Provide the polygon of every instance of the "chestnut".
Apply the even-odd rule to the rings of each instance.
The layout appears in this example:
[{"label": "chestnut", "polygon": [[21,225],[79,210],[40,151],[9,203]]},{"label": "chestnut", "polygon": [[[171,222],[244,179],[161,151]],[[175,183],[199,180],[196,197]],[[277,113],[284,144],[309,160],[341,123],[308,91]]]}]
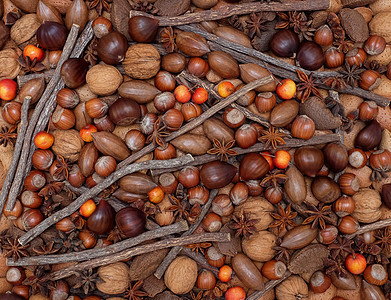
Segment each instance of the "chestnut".
[{"label": "chestnut", "polygon": [[157,34],[159,21],[156,19],[143,16],[136,16],[130,18],[128,22],[128,30],[129,34],[134,41],[141,43],[148,43],[152,42],[156,35]]},{"label": "chestnut", "polygon": [[98,205],[95,210],[88,218],[86,223],[87,229],[99,235],[104,234],[110,231],[114,226],[114,220],[115,212],[112,206],[105,200],[101,199]]},{"label": "chestnut", "polygon": [[203,165],[200,171],[200,178],[204,186],[210,189],[214,189],[221,188],[225,186],[231,182],[237,171],[237,168],[230,164],[225,162],[219,161],[213,161]]},{"label": "chestnut", "polygon": [[140,210],[136,208],[132,207],[126,207],[117,212],[115,219],[116,224],[121,232],[127,237],[134,237],[140,234],[145,231],[146,217],[144,213]]},{"label": "chestnut", "polygon": [[36,35],[37,41],[40,46],[44,49],[51,50],[61,50],[65,44],[67,38],[68,32],[67,28],[62,24],[56,22],[48,21],[44,21],[37,30]]},{"label": "chestnut", "polygon": [[313,42],[307,41],[303,41],[300,45],[297,52],[296,60],[299,65],[303,68],[311,71],[319,69],[324,63],[325,61],[325,57],[322,48],[317,44]]},{"label": "chestnut", "polygon": [[97,52],[100,59],[105,63],[111,65],[115,65],[119,63],[124,60],[126,52],[128,48],[128,42],[126,37],[122,34],[118,32],[111,32],[100,38],[97,44]]},{"label": "chestnut", "polygon": [[363,48],[368,55],[376,55],[380,54],[385,50],[386,46],[386,41],[384,38],[384,37],[376,35],[371,35],[365,42]]},{"label": "chestnut", "polygon": [[276,55],[282,57],[292,57],[295,52],[297,51],[299,44],[299,39],[296,33],[286,29],[279,31],[274,35],[270,41],[269,46],[272,52]]},{"label": "chestnut", "polygon": [[244,180],[251,180],[258,179],[262,177],[268,172],[270,168],[268,163],[266,159],[261,155],[257,153],[249,153],[244,156],[240,164],[239,171],[240,177]]},{"label": "chestnut", "polygon": [[115,124],[113,123],[109,117],[109,116],[106,115],[101,118],[94,118],[93,122],[99,131],[104,131],[113,132],[115,128]]},{"label": "chestnut", "polygon": [[123,126],[132,124],[136,122],[141,117],[141,112],[139,104],[135,101],[130,99],[124,98],[119,98],[110,106],[108,115],[113,122],[117,125]]},{"label": "chestnut", "polygon": [[315,177],[317,173],[321,170],[324,162],[324,157],[323,152],[319,149],[315,147],[311,146],[304,146],[306,147],[301,147],[295,151],[294,158],[295,163],[297,168],[305,175],[311,177]]},{"label": "chestnut", "polygon": [[379,145],[382,137],[382,129],[380,125],[376,120],[372,120],[369,124],[360,131],[357,135],[354,143],[356,147],[361,148],[364,150],[371,150]]},{"label": "chestnut", "polygon": [[382,202],[387,208],[391,208],[391,183],[387,183],[382,186],[381,196],[382,198]]},{"label": "chestnut", "polygon": [[80,87],[85,83],[86,79],[86,74],[88,70],[88,63],[82,58],[70,58],[64,62],[61,68],[60,74],[67,87],[74,89]]},{"label": "chestnut", "polygon": [[175,89],[176,83],[175,78],[169,72],[165,71],[159,71],[156,75],[154,79],[154,83],[156,88],[163,92],[171,92]]},{"label": "chestnut", "polygon": [[331,170],[337,173],[343,171],[346,167],[348,163],[348,153],[345,145],[338,143],[330,143],[323,149],[324,157],[324,162],[327,167]]},{"label": "chestnut", "polygon": [[330,178],[326,176],[318,176],[313,179],[313,180],[311,184],[311,190],[316,199],[324,203],[331,203],[333,202],[340,197],[341,193],[341,191],[338,185],[335,181]]}]

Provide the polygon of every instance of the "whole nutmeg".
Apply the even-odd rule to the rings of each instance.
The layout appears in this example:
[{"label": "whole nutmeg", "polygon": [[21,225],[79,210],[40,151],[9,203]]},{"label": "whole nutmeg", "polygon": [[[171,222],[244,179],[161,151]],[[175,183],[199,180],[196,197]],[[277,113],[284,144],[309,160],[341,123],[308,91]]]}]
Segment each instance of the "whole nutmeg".
[{"label": "whole nutmeg", "polygon": [[140,234],[145,231],[146,217],[144,213],[140,210],[136,208],[132,207],[126,207],[117,212],[115,219],[116,224],[121,232],[127,237],[134,237]]},{"label": "whole nutmeg", "polygon": [[128,30],[129,34],[134,41],[141,43],[148,43],[152,42],[156,35],[158,30],[158,25],[159,21],[156,19],[143,16],[134,16],[129,19],[128,24]]},{"label": "whole nutmeg", "polygon": [[184,256],[180,256],[175,258],[172,262],[168,267],[164,275],[164,282],[168,289],[170,289],[173,293],[178,294],[185,294],[189,292],[194,286],[196,282],[197,278],[197,263],[191,259]]}]

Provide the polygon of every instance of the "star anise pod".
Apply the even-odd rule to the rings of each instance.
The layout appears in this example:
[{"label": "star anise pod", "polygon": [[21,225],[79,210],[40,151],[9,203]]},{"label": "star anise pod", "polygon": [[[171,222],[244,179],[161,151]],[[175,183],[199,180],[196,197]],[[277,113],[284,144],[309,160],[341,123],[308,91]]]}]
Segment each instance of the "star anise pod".
[{"label": "star anise pod", "polygon": [[387,255],[391,254],[391,230],[389,226],[379,230],[378,231],[375,237],[376,237],[377,240],[373,243],[376,245],[379,245]]},{"label": "star anise pod", "polygon": [[249,219],[249,215],[247,214],[242,210],[241,209],[239,216],[233,215],[232,214],[232,219],[228,227],[234,230],[235,230],[235,237],[243,236],[243,237],[247,238],[252,234],[257,232],[255,225],[260,221],[256,219]]},{"label": "star anise pod", "polygon": [[283,133],[276,129],[272,126],[267,130],[262,130],[261,133],[261,137],[258,138],[259,141],[263,143],[267,143],[265,145],[265,149],[269,148],[270,146],[274,149],[276,149],[278,145],[282,145],[286,144],[284,138],[287,135]]},{"label": "star anise pod", "polygon": [[263,19],[263,12],[255,13],[254,12],[250,14],[250,19],[247,21],[245,22],[247,23],[246,27],[249,31],[248,35],[249,33],[250,38],[253,38],[255,35],[260,36],[261,36],[261,31],[266,30],[266,28],[264,25],[265,22],[267,22],[267,20]]},{"label": "star anise pod", "polygon": [[201,291],[197,294],[192,291],[190,291],[190,294],[191,300],[200,300],[204,299],[204,295],[203,291]]},{"label": "star anise pod", "polygon": [[200,204],[199,203],[195,203],[191,208],[189,212],[187,217],[187,221],[191,224],[192,224],[196,223],[200,215],[202,209]]},{"label": "star anise pod", "polygon": [[118,226],[115,226],[110,232],[107,238],[107,240],[112,242],[115,243],[116,243],[124,239],[125,237],[121,231],[119,230]]},{"label": "star anise pod", "polygon": [[71,166],[67,160],[62,156],[61,155],[57,155],[56,159],[54,162],[54,171],[52,175],[53,179],[57,181],[65,179],[68,179],[69,171],[69,170]]},{"label": "star anise pod", "polygon": [[351,67],[347,61],[345,63],[345,69],[343,69],[339,70],[339,73],[341,73],[343,78],[347,84],[353,87],[357,86],[357,81],[361,79],[360,74],[366,69],[361,68],[356,64],[355,64],[352,66]]},{"label": "star anise pod", "polygon": [[310,216],[303,221],[303,225],[312,223],[311,227],[314,228],[318,226],[319,225],[321,229],[325,229],[326,225],[326,223],[333,223],[333,221],[329,216],[331,213],[331,206],[326,206],[320,205],[317,207],[313,205],[308,205],[308,210],[304,212],[310,215]]},{"label": "star anise pod", "polygon": [[163,44],[164,49],[169,53],[176,52],[177,50],[177,46],[175,41],[176,35],[171,26],[170,27],[166,27],[161,30],[159,34],[158,42]]},{"label": "star anise pod", "polygon": [[387,66],[384,65],[380,63],[376,60],[372,60],[374,61],[367,61],[364,63],[364,67],[369,70],[373,70],[381,74],[385,73],[387,70]]},{"label": "star anise pod", "polygon": [[141,11],[147,13],[151,14],[155,14],[160,10],[154,6],[154,4],[147,0],[141,0],[135,1],[129,0],[129,2],[131,5],[133,10]]},{"label": "star anise pod", "polygon": [[0,247],[2,247],[3,243],[7,243],[7,238],[10,238],[11,236],[10,232],[9,234],[9,229],[7,229],[3,230],[0,234]]},{"label": "star anise pod", "polygon": [[174,216],[174,217],[178,216],[185,220],[188,218],[189,214],[188,210],[190,207],[189,203],[185,200],[181,200],[177,198],[172,195],[168,195],[171,203],[172,205],[164,210],[167,211],[173,212]]},{"label": "star anise pod", "polygon": [[25,279],[22,283],[24,285],[30,286],[34,294],[40,293],[44,296],[48,296],[48,291],[51,286],[52,288],[53,283],[48,279],[50,279],[48,275],[45,271],[45,267],[43,266],[37,266],[34,271],[32,276],[29,277]]},{"label": "star anise pod", "polygon": [[76,289],[78,288],[82,288],[84,293],[84,294],[88,295],[87,294],[95,289],[96,283],[102,282],[103,281],[99,276],[97,272],[93,272],[92,268],[87,270],[83,270],[76,272],[75,273],[76,277],[78,277],[78,283],[72,287]]},{"label": "star anise pod", "polygon": [[237,152],[231,149],[234,145],[236,140],[232,140],[226,143],[223,138],[222,142],[221,140],[215,139],[213,141],[213,148],[209,149],[206,153],[213,155],[217,155],[220,160],[223,161],[228,161],[229,156],[233,156],[237,155]]},{"label": "star anise pod", "polygon": [[15,125],[9,128],[5,126],[0,128],[0,146],[7,147],[8,144],[15,145],[15,144],[17,137],[16,128],[17,130],[17,125]]},{"label": "star anise pod", "polygon": [[97,49],[98,39],[96,38],[94,38],[88,46],[84,54],[84,60],[86,61],[92,66],[96,65],[96,64],[98,60],[98,54]]},{"label": "star anise pod", "polygon": [[58,247],[54,247],[54,241],[50,241],[52,242],[45,243],[39,246],[37,246],[33,247],[33,251],[38,255],[48,255],[53,254],[59,251],[61,249]]},{"label": "star anise pod", "polygon": [[323,83],[332,89],[342,89],[346,88],[347,85],[344,79],[340,76],[332,76],[324,78],[322,80]]},{"label": "star anise pod", "polygon": [[294,251],[280,246],[282,241],[281,237],[278,237],[277,239],[276,246],[273,246],[272,249],[276,251],[275,260],[285,262],[283,263],[288,264],[290,260],[290,256],[292,255]]},{"label": "star anise pod", "polygon": [[315,30],[312,26],[312,20],[308,20],[308,19],[304,12],[299,12],[295,11],[293,12],[288,12],[288,14],[284,13],[277,13],[281,19],[276,25],[275,29],[292,28],[299,36],[300,40],[306,39],[307,40],[312,40]]},{"label": "star anise pod", "polygon": [[131,283],[130,285],[124,294],[125,298],[127,298],[130,300],[140,300],[149,295],[145,292],[140,290],[143,284],[143,280],[139,280],[141,281],[137,281],[132,287]]},{"label": "star anise pod", "polygon": [[303,72],[297,69],[297,73],[301,83],[297,84],[298,97],[297,97],[302,103],[306,101],[311,94],[313,94],[321,99],[322,97],[318,90],[317,89],[317,84],[318,86],[317,80],[313,78],[313,73],[309,73],[311,74],[309,76]]},{"label": "star anise pod", "polygon": [[60,247],[60,253],[77,252],[79,252],[82,248],[82,242],[78,237],[78,231],[76,230],[74,231],[68,235],[61,231],[58,231],[58,235],[54,240],[56,247]]},{"label": "star anise pod", "polygon": [[59,182],[53,181],[49,183],[48,183],[42,188],[38,194],[38,195],[47,199],[52,196],[52,195],[57,194],[62,190],[65,184],[64,182]]},{"label": "star anise pod", "polygon": [[273,219],[276,219],[270,224],[270,228],[278,227],[279,233],[279,235],[284,232],[288,225],[294,227],[298,225],[292,220],[297,216],[297,212],[292,212],[291,209],[291,205],[289,204],[285,210],[279,202],[277,209],[277,213],[275,213],[271,212],[270,214]]},{"label": "star anise pod", "polygon": [[284,174],[282,170],[276,170],[278,171],[273,171],[268,173],[261,182],[261,186],[266,187],[272,186],[276,188],[278,185],[283,183],[287,180],[287,176]]},{"label": "star anise pod", "polygon": [[19,56],[18,61],[22,68],[26,73],[33,72],[35,73],[40,72],[46,70],[46,67],[41,63],[37,61],[37,57],[32,60],[31,59],[29,56],[24,57],[23,53],[22,55]]},{"label": "star anise pod", "polygon": [[352,247],[353,241],[339,235],[335,241],[327,247],[331,251],[330,255],[332,259],[335,259],[339,257],[344,259],[348,254],[353,254],[354,252],[353,248]]},{"label": "star anise pod", "polygon": [[372,264],[376,263],[383,264],[388,264],[389,262],[388,258],[382,253],[381,253],[383,249],[379,246],[375,244],[371,243],[372,244],[366,244],[363,237],[359,235],[354,238],[354,249],[362,254],[366,254],[366,259],[368,264]]},{"label": "star anise pod", "polygon": [[354,43],[351,41],[347,39],[340,39],[342,40],[337,40],[333,43],[337,48],[340,51],[346,54],[348,52],[354,48]]},{"label": "star anise pod", "polygon": [[110,3],[112,3],[112,0],[90,0],[89,3],[89,7],[90,9],[94,9],[97,11],[98,15],[102,15],[103,11],[111,12],[110,11]]},{"label": "star anise pod", "polygon": [[343,105],[331,97],[327,97],[324,99],[325,105],[326,103],[326,108],[330,109],[330,110],[334,116],[338,116],[345,117],[345,111]]},{"label": "star anise pod", "polygon": [[23,257],[28,257],[30,256],[28,251],[27,250],[29,247],[29,245],[21,245],[18,240],[18,238],[16,238],[8,237],[5,242],[1,244],[3,255],[4,256],[8,258],[12,258],[15,261]]},{"label": "star anise pod", "polygon": [[154,124],[153,128],[153,132],[147,137],[146,142],[149,143],[153,142],[155,146],[159,146],[163,148],[164,148],[168,145],[167,144],[164,139],[165,137],[169,136],[169,132],[167,131],[167,127],[164,123],[161,117],[159,117]]},{"label": "star anise pod", "polygon": [[324,260],[324,264],[326,268],[326,274],[328,275],[332,275],[330,274],[334,273],[339,276],[342,277],[347,274],[347,271],[345,267],[344,261],[345,260],[340,257],[335,258],[337,259],[332,259],[328,258]]},{"label": "star anise pod", "polygon": [[196,253],[197,255],[199,252],[202,253],[204,256],[205,254],[205,249],[206,249],[212,246],[212,244],[207,242],[199,242],[201,243],[196,243],[185,245],[185,247],[190,249],[191,251]]},{"label": "star anise pod", "polygon": [[39,208],[41,212],[45,217],[49,217],[59,209],[61,204],[60,202],[55,202],[50,198],[48,198],[44,200],[43,204]]},{"label": "star anise pod", "polygon": [[246,34],[248,33],[247,24],[248,24],[246,18],[247,20],[247,15],[245,16],[239,16],[236,14],[229,18],[228,19],[228,23],[233,27],[241,31]]}]

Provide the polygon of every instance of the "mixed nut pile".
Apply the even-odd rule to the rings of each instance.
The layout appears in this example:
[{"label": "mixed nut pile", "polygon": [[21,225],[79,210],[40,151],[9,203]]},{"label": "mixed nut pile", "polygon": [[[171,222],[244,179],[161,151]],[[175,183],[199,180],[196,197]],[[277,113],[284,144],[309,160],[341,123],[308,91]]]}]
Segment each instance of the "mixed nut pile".
[{"label": "mixed nut pile", "polygon": [[387,0],[237,1],[225,0],[0,0],[0,90],[1,108],[0,131],[0,207],[3,213],[0,222],[0,245],[3,256],[0,265],[0,299],[261,299],[296,300],[391,299],[390,262],[391,250],[391,115],[389,104],[391,97],[391,3]]}]

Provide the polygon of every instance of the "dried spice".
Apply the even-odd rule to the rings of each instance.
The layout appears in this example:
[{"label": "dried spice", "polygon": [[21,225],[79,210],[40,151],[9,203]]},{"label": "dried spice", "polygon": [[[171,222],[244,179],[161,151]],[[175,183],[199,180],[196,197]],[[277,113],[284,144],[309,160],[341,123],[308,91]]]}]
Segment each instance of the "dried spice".
[{"label": "dried spice", "polygon": [[12,144],[10,145],[15,145],[16,139],[17,139],[17,135],[16,131],[17,129],[17,125],[15,125],[9,128],[7,127],[1,127],[0,132],[0,146],[7,147],[7,145]]},{"label": "dried spice", "polygon": [[207,152],[208,154],[215,155],[222,161],[228,161],[229,156],[233,156],[237,155],[237,152],[231,149],[234,145],[236,140],[232,140],[226,143],[224,139],[221,141],[217,139],[213,139],[213,148],[209,149]]},{"label": "dried spice", "polygon": [[313,73],[309,73],[311,74],[309,76],[303,72],[297,69],[297,73],[301,83],[297,84],[298,98],[302,103],[306,101],[311,94],[313,94],[318,97],[322,98],[318,90],[317,89],[317,84],[318,86],[317,80],[313,78]]},{"label": "dried spice", "polygon": [[110,11],[110,3],[113,1],[111,0],[90,0],[89,3],[89,8],[91,9],[95,9],[99,15],[102,15],[103,11],[111,12]]},{"label": "dried spice", "polygon": [[278,145],[283,145],[286,143],[284,139],[287,135],[279,131],[279,129],[275,129],[272,125],[268,130],[262,130],[261,133],[261,137],[258,138],[259,141],[262,142],[266,143],[264,148],[269,148],[270,146],[274,149],[276,149]]},{"label": "dried spice", "polygon": [[21,245],[18,240],[17,238],[8,237],[1,245],[2,251],[4,256],[8,258],[11,258],[15,261],[23,257],[27,257],[30,256],[28,251],[27,250],[29,247],[29,245]]},{"label": "dried spice", "polygon": [[292,212],[291,209],[291,205],[289,204],[285,210],[279,202],[278,207],[278,213],[270,213],[270,215],[276,220],[269,226],[272,227],[270,228],[277,227],[279,231],[279,236],[283,232],[284,232],[288,225],[294,227],[298,225],[292,220],[297,216],[297,212]]},{"label": "dried spice", "polygon": [[21,66],[23,71],[26,73],[34,72],[35,73],[41,72],[47,69],[46,68],[42,63],[41,63],[37,61],[37,58],[33,58],[35,59],[31,60],[30,56],[19,55],[18,61]]},{"label": "dried spice", "polygon": [[171,26],[170,27],[166,27],[161,30],[159,34],[158,42],[163,44],[164,49],[169,53],[176,52],[177,50],[177,46],[175,41],[176,35],[173,30]]},{"label": "dried spice", "polygon": [[259,12],[261,13],[251,13],[250,18],[248,21],[244,21],[247,23],[246,27],[249,31],[248,35],[249,33],[250,38],[252,38],[256,35],[257,36],[261,36],[261,32],[267,28],[264,25],[264,23],[268,21],[263,18],[263,12]]},{"label": "dried spice", "polygon": [[327,223],[332,225],[333,221],[329,216],[332,212],[331,210],[331,206],[327,206],[321,204],[317,207],[313,205],[308,205],[308,210],[304,212],[310,215],[308,218],[303,221],[303,225],[307,224],[311,224],[311,227],[314,228],[318,226],[318,224],[321,229],[325,229]]},{"label": "dried spice", "polygon": [[243,236],[243,237],[247,238],[252,234],[257,232],[257,231],[254,225],[260,220],[253,219],[249,219],[249,215],[245,213],[242,209],[239,216],[232,215],[232,220],[229,226],[231,229],[235,230],[235,237]]},{"label": "dried spice", "polygon": [[96,286],[96,283],[104,281],[100,277],[99,279],[98,273],[92,270],[93,269],[89,269],[87,270],[83,270],[75,273],[76,277],[78,277],[78,283],[72,287],[76,289],[81,287],[85,295],[94,290]]},{"label": "dried spice", "polygon": [[169,133],[167,129],[167,125],[163,122],[161,117],[159,117],[155,122],[153,128],[153,132],[147,137],[146,142],[149,143],[153,142],[155,146],[161,146],[159,147],[165,148],[167,145],[164,139],[166,137],[170,134]]},{"label": "dried spice", "polygon": [[308,20],[308,19],[304,12],[299,12],[296,11],[292,12],[288,12],[288,14],[284,13],[276,13],[282,19],[276,25],[276,29],[291,28],[299,35],[300,40],[312,40],[315,30],[312,26],[312,20]]}]

